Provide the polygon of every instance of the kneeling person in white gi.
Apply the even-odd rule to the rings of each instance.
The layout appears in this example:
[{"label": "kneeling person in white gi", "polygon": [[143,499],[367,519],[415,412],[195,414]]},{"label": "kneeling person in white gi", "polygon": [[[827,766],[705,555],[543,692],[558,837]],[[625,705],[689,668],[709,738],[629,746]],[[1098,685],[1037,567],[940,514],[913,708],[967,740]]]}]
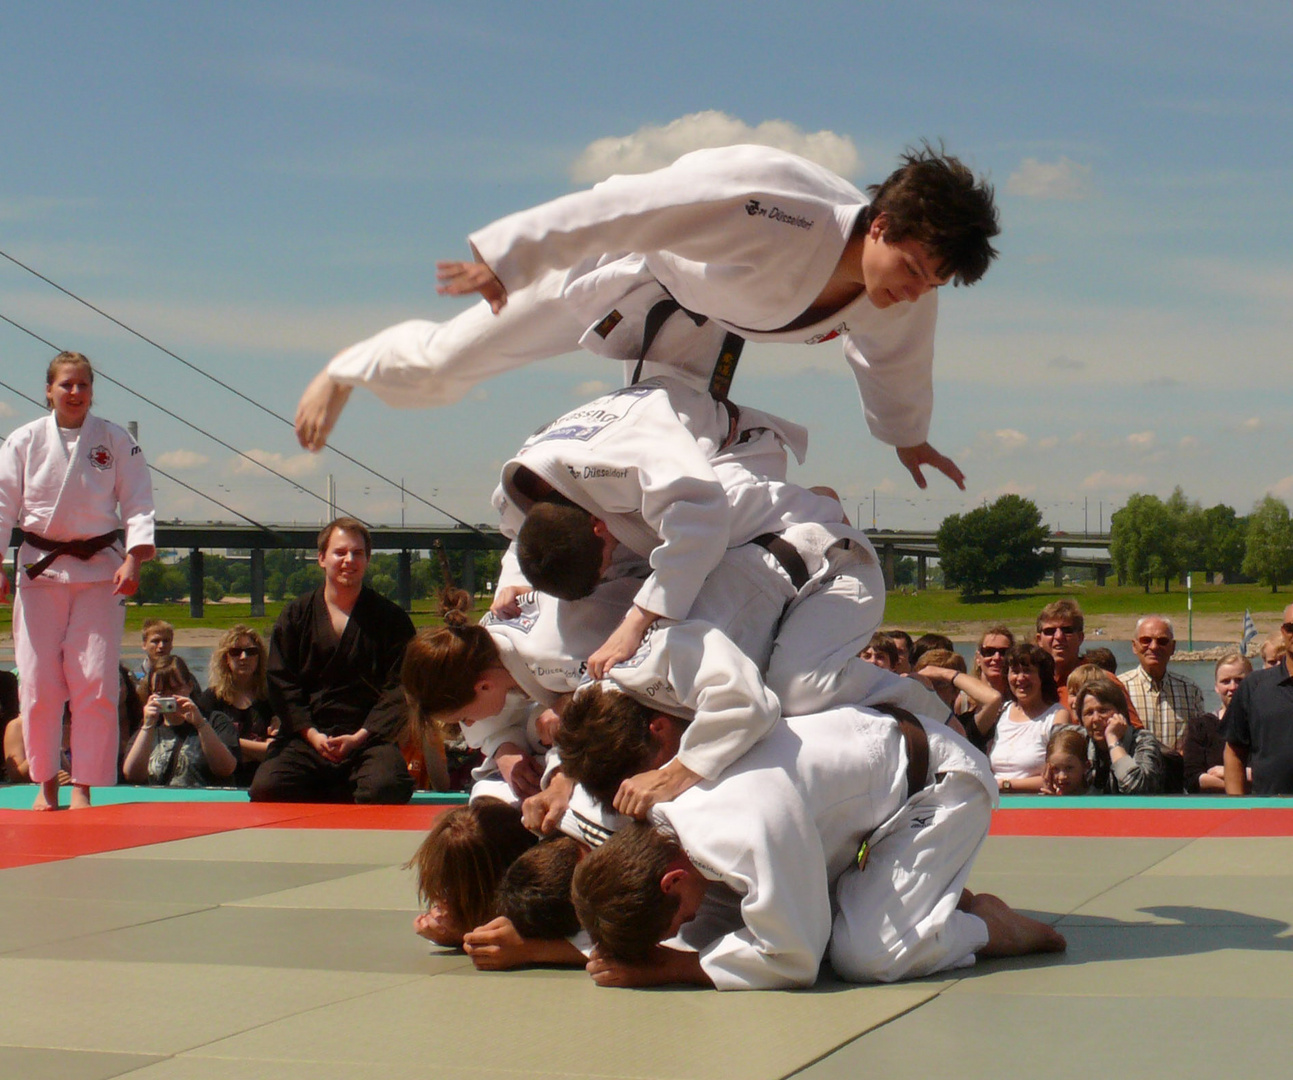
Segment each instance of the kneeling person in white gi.
[{"label": "kneeling person in white gi", "polygon": [[[727,990],[812,986],[827,950],[835,972],[851,982],[890,981],[971,965],[976,957],[1063,950],[1065,939],[1050,927],[1015,912],[996,896],[970,894],[964,886],[989,824],[997,792],[984,756],[942,725],[854,706],[780,722],[717,780],[708,780],[651,809],[648,820],[623,827],[581,863],[574,882],[575,907],[598,949],[588,971],[602,985],[633,986],[688,982]],[[677,756],[687,723],[615,691],[597,690],[578,695],[563,719],[563,759],[585,785],[590,780],[566,755],[566,731],[601,725],[593,741],[618,747],[620,777],[660,766]],[[660,946],[674,934],[694,952]],[[607,791],[618,781],[609,773],[600,782]]]}]

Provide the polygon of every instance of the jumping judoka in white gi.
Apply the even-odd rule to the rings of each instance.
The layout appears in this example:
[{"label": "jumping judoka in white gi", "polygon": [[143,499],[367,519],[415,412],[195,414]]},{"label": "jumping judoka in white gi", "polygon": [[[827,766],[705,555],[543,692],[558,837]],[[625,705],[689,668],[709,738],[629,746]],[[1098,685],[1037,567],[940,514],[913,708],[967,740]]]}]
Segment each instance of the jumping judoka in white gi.
[{"label": "jumping judoka in white gi", "polygon": [[[996,896],[971,894],[964,887],[997,802],[996,785],[985,757],[944,725],[897,710],[897,717],[854,705],[772,724],[768,732],[720,775],[650,809],[647,821],[624,826],[584,860],[575,874],[574,897],[581,921],[598,948],[587,969],[600,985],[625,986],[688,982],[727,990],[811,986],[827,953],[837,976],[853,982],[887,982],[970,965],[976,958],[1063,950],[1066,942],[1053,928],[1013,911]],[[580,692],[565,713],[559,739],[567,766],[590,790],[615,790],[620,779],[685,754],[687,719],[659,709],[659,687],[633,693],[599,684]],[[720,696],[735,708],[743,693],[752,713],[768,712],[753,666],[729,655],[727,686]],[[676,935],[685,950],[659,944]]]},{"label": "jumping judoka in white gi", "polygon": [[[89,806],[91,786],[115,785],[118,765],[118,662],[124,624],[124,600],[137,590],[141,563],[153,558],[155,517],[150,475],[141,450],[125,430],[92,414],[93,370],[84,355],[64,351],[49,364],[46,388],[51,414],[14,430],[0,448],[0,535],[6,542],[14,525],[23,530],[13,622],[26,747],[33,781],[40,785],[34,809],[57,808],[63,709],[71,707],[72,808]],[[0,571],[0,598],[9,587]],[[124,545],[116,534],[124,527]]]},{"label": "jumping judoka in white gi", "polygon": [[[501,219],[469,237],[477,261],[438,263],[441,294],[481,294],[484,301],[445,323],[404,322],[338,354],[305,390],[296,417],[297,438],[310,450],[322,449],[354,385],[365,385],[397,408],[449,403],[486,377],[581,347],[629,363],[658,356],[695,385],[725,398],[741,340],[817,344],[840,336],[860,390],[866,421],[875,437],[894,446],[920,488],[926,485],[921,466],[930,465],[964,487],[961,469],[929,444],[936,289],[950,281],[970,285],[983,276],[996,253],[990,242],[999,230],[991,189],[958,160],[925,147],[904,156],[902,166],[866,195],[827,169],[783,151],[760,146],[734,146],[688,153],[667,168],[643,175],[615,176],[592,188]],[[644,349],[657,334],[662,349]]]}]

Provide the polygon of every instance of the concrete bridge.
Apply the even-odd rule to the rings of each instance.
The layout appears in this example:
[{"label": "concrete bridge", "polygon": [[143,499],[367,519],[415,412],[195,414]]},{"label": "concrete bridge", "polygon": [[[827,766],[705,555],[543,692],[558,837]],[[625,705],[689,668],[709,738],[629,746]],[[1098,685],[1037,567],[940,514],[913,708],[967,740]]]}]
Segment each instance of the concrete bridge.
[{"label": "concrete bridge", "polygon": [[[318,527],[293,524],[257,526],[216,523],[160,522],[157,527],[157,548],[189,551],[190,613],[193,618],[203,617],[203,555],[207,549],[233,549],[250,551],[252,617],[264,617],[264,552],[270,549],[315,550]],[[509,543],[494,526],[472,527],[370,526],[374,550],[398,552],[397,599],[404,609],[412,608],[412,553],[442,544],[447,551],[505,550]],[[896,560],[907,555],[917,559],[917,588],[927,589],[927,563],[938,555],[935,531],[866,530],[881,560],[887,589],[893,589]],[[1109,534],[1073,534],[1058,532],[1047,535],[1045,544],[1055,555],[1055,585],[1061,585],[1063,567],[1094,567],[1098,584],[1103,586],[1111,566],[1107,553]],[[474,593],[473,565],[467,560],[461,586]],[[1075,550],[1101,553],[1080,557],[1069,554]],[[17,547],[16,530],[9,545]]]}]

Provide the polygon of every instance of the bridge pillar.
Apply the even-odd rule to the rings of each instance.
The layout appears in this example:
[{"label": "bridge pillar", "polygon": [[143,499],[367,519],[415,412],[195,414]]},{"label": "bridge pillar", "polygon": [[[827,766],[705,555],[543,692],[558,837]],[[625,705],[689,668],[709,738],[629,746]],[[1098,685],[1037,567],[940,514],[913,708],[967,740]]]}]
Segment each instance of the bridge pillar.
[{"label": "bridge pillar", "polygon": [[466,549],[464,553],[461,576],[461,587],[474,598],[476,594],[474,549]]},{"label": "bridge pillar", "polygon": [[204,613],[204,560],[203,551],[198,548],[190,549],[189,583],[190,587],[190,618],[201,619]]},{"label": "bridge pillar", "polygon": [[1063,567],[1062,562],[1064,555],[1064,549],[1057,544],[1054,549],[1054,555],[1055,561],[1053,579],[1053,584],[1057,587],[1063,586]]},{"label": "bridge pillar", "polygon": [[922,592],[927,590],[927,555],[922,553],[917,555],[917,589]]},{"label": "bridge pillar", "polygon": [[407,549],[401,549],[398,555],[397,586],[397,602],[404,611],[411,611],[412,605],[411,558],[411,552]]},{"label": "bridge pillar", "polygon": [[1109,567],[1103,564],[1097,564],[1095,568],[1097,585],[1101,587],[1105,586]]},{"label": "bridge pillar", "polygon": [[252,548],[250,554],[250,617],[255,618],[263,618],[265,614],[265,600],[264,596],[265,582],[264,548]]},{"label": "bridge pillar", "polygon": [[890,543],[882,545],[881,552],[884,581],[886,592],[892,591],[895,587],[895,554],[894,545]]}]

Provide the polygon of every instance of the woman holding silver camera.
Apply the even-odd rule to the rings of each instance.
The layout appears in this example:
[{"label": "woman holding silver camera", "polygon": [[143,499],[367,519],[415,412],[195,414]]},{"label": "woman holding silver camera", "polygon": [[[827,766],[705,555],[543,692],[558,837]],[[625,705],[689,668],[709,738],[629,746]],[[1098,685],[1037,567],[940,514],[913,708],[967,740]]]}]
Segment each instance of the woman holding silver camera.
[{"label": "woman holding silver camera", "polygon": [[166,656],[156,662],[147,679],[143,722],[122,765],[125,778],[131,783],[178,787],[218,786],[229,781],[237,766],[239,740],[236,727],[226,715],[217,711],[208,720],[186,694],[190,688],[174,657]]}]

